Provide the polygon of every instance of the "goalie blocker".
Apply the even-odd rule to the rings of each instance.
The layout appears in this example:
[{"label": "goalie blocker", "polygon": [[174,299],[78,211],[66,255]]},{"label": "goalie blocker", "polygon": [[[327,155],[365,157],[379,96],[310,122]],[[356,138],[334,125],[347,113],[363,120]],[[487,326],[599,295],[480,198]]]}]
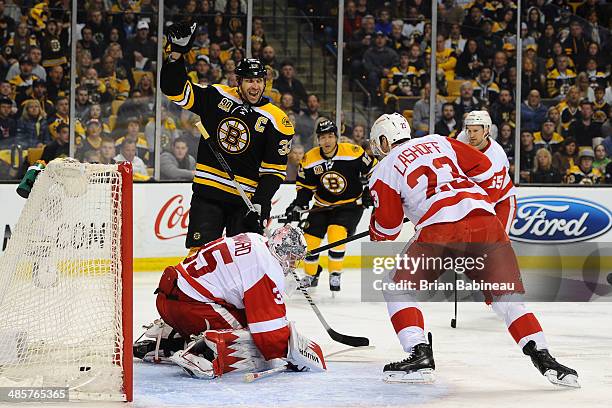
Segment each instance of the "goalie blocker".
[{"label": "goalie blocker", "polygon": [[[220,239],[207,244],[175,267],[167,267],[162,276],[157,293],[157,308],[164,322],[149,329],[145,335],[156,340],[146,340],[135,345],[135,355],[147,361],[168,361],[176,363],[192,376],[210,378],[232,371],[268,368],[271,360],[282,359],[302,369],[325,370],[325,363],[320,347],[314,342],[300,335],[286,317],[286,310],[283,298],[285,273],[305,256],[306,246],[302,233],[296,228],[286,225],[273,232],[269,240],[257,234],[249,233]],[[194,340],[182,350],[173,331],[184,341]]]}]

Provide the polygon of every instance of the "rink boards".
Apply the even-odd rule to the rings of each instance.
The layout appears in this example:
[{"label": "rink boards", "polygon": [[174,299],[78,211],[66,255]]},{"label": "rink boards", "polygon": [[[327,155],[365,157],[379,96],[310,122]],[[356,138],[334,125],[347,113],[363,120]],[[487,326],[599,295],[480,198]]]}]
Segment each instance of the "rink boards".
[{"label": "rink boards", "polygon": [[[510,234],[512,239],[522,248],[520,258],[521,266],[545,268],[548,262],[546,257],[562,255],[565,263],[580,264],[584,254],[582,249],[573,243],[595,242],[604,249],[600,255],[607,257],[606,263],[612,253],[606,244],[612,241],[612,196],[607,188],[571,187],[518,187],[518,197],[519,201],[517,219]],[[187,229],[191,194],[191,183],[143,183],[134,185],[134,266],[136,271],[159,270],[177,261],[185,254],[184,241]],[[0,195],[3,199],[3,210],[0,214],[0,224],[3,228],[4,241],[13,230],[25,201],[16,194],[14,184],[1,184]],[[283,184],[273,199],[271,215],[282,214],[295,197],[295,185]],[[347,267],[359,267],[362,240],[347,244],[345,263]],[[406,223],[398,240],[407,242],[415,232],[411,223]],[[371,209],[366,209],[357,229],[357,232],[367,230]]]}]

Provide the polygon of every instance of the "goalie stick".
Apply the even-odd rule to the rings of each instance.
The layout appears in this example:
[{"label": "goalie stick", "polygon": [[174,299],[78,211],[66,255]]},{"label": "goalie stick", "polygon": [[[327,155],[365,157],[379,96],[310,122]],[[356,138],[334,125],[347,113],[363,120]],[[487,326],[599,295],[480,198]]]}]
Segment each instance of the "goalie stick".
[{"label": "goalie stick", "polygon": [[[283,365],[271,369],[259,372],[249,373],[244,374],[243,378],[245,382],[249,383],[254,381],[258,379],[265,378],[284,371],[288,369],[288,365]],[[371,350],[375,348],[374,346],[361,346],[359,347],[353,347],[344,349],[328,354],[324,356],[326,360],[331,357],[358,350]]]},{"label": "goalie stick", "polygon": [[300,280],[294,269],[289,269],[290,272],[295,280],[298,284],[298,288],[302,293],[331,338],[335,341],[354,347],[367,346],[369,345],[369,339],[365,337],[356,337],[339,333],[331,328],[321,313],[317,305],[316,305],[306,289],[301,285]]}]

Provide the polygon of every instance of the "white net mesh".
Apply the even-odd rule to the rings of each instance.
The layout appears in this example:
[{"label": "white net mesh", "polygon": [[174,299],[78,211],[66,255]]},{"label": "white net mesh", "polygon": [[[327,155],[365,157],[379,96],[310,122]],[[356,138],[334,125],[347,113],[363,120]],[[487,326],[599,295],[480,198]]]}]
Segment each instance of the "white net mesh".
[{"label": "white net mesh", "polygon": [[122,327],[121,232],[121,210],[120,195],[122,180],[117,165],[100,165],[82,164],[69,159],[52,161],[39,175],[4,254],[0,260],[0,386],[19,384],[25,386],[68,386],[71,391],[71,398],[88,398],[89,392],[94,398],[123,399]]}]

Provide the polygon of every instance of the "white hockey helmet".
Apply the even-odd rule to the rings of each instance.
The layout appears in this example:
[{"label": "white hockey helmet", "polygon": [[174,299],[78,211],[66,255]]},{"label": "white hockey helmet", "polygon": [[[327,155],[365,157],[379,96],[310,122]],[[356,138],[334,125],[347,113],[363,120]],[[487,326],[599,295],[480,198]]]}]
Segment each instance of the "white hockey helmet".
[{"label": "white hockey helmet", "polygon": [[383,152],[382,147],[382,138],[384,137],[390,147],[399,141],[411,139],[411,131],[409,123],[404,116],[398,113],[391,114],[383,114],[373,124],[370,134],[370,143],[374,154],[378,156],[384,156],[388,153]]},{"label": "white hockey helmet", "polygon": [[489,113],[485,110],[478,111],[473,111],[468,113],[464,121],[464,127],[472,125],[482,125],[485,131],[486,135],[490,135],[492,125],[492,121]]},{"label": "white hockey helmet", "polygon": [[271,253],[279,262],[283,268],[293,268],[298,261],[304,259],[307,251],[307,245],[303,234],[301,230],[288,224],[287,224],[273,231],[268,241],[268,247]]}]

